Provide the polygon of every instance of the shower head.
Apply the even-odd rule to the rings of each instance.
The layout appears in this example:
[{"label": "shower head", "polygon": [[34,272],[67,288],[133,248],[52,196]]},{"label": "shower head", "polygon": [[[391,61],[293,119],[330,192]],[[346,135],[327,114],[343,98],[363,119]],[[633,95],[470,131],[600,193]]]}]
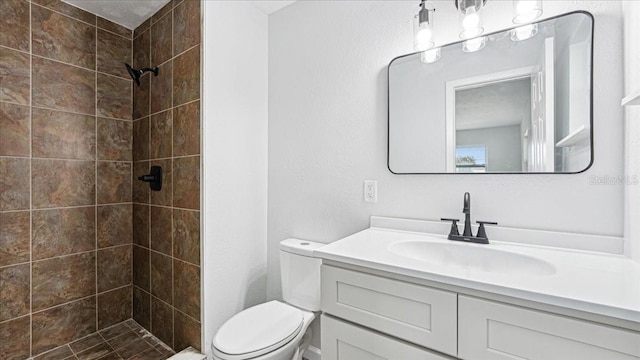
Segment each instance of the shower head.
[{"label": "shower head", "polygon": [[153,72],[155,76],[157,76],[159,71],[158,67],[150,68],[144,68],[139,70],[135,69],[132,68],[129,64],[125,63],[125,65],[129,74],[134,81],[135,81],[138,86],[140,85],[140,77],[146,72]]}]

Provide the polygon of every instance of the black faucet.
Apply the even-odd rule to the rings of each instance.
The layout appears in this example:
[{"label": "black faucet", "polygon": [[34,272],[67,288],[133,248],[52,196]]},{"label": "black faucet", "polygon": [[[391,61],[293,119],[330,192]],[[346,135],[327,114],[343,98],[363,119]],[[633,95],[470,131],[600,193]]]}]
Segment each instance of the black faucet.
[{"label": "black faucet", "polygon": [[451,221],[452,223],[451,229],[448,238],[449,240],[460,241],[484,244],[489,244],[484,225],[497,225],[497,222],[477,221],[479,227],[476,236],[473,236],[471,226],[471,208],[470,193],[466,191],[464,195],[463,212],[465,215],[464,229],[462,235],[459,234],[457,225],[458,219],[441,218],[442,221]]}]

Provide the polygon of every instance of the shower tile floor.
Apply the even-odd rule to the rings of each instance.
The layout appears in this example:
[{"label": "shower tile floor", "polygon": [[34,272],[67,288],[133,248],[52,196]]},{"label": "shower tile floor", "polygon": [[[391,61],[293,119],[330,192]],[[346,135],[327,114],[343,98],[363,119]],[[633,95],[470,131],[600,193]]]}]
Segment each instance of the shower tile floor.
[{"label": "shower tile floor", "polygon": [[102,330],[70,343],[34,357],[33,360],[125,360],[129,359],[144,360],[163,360],[175,355],[173,351],[136,322],[130,319]]}]

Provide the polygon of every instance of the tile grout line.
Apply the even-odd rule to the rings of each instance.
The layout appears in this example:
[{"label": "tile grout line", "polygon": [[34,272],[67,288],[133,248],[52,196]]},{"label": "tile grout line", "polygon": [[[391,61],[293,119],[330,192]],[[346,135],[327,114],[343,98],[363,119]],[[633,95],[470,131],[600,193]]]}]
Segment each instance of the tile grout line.
[{"label": "tile grout line", "polygon": [[96,19],[95,33],[96,43],[95,51],[96,53],[94,67],[95,65],[96,74],[94,78],[95,84],[94,112],[96,116],[94,119],[94,133],[96,140],[94,170],[95,171],[94,178],[94,183],[95,197],[94,202],[95,206],[94,211],[94,228],[95,242],[94,246],[95,252],[95,273],[94,277],[95,281],[95,290],[96,294],[95,303],[96,310],[95,311],[95,328],[97,332],[99,327],[99,322],[98,279],[98,216],[97,212],[98,196],[98,161],[97,163],[98,155],[98,127],[97,123],[98,103],[98,84],[97,65],[98,43],[97,39],[98,37],[97,16]]},{"label": "tile grout line", "polygon": [[33,4],[29,0],[29,77],[30,87],[29,92],[30,96],[29,101],[29,182],[29,274],[30,278],[29,287],[29,327],[28,331],[29,335],[29,356],[33,356],[33,261],[33,203],[33,168],[32,164],[33,148],[33,90],[33,76],[32,37],[32,8]]},{"label": "tile grout line", "polygon": [[[131,207],[131,239],[131,253],[130,266],[131,274],[130,278],[131,286],[131,291],[129,299],[131,306],[129,313],[129,318],[134,319],[134,290],[133,286],[134,270],[134,258],[133,254],[134,232],[133,230],[135,226],[134,221],[133,223],[134,209],[133,200],[136,177],[134,168],[133,155],[134,147],[133,149],[134,124],[132,121],[131,130],[129,136],[130,154],[130,158],[132,162],[131,171],[131,198],[132,202]],[[134,97],[136,84],[132,80],[131,92],[130,96],[131,102],[131,118],[134,119]],[[134,29],[132,32],[132,37],[129,48],[130,52],[129,62],[133,65],[134,51]]]},{"label": "tile grout line", "polygon": [[136,285],[133,285],[139,288],[138,289],[151,297],[161,302],[167,306],[171,307],[177,312],[183,315],[200,324],[201,324],[201,321],[195,318],[181,310],[173,306],[160,298],[141,288]]}]

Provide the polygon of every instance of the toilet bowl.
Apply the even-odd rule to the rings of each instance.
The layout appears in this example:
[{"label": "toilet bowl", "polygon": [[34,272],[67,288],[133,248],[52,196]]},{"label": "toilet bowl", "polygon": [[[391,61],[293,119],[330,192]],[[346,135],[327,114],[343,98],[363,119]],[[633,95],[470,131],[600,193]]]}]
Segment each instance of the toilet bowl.
[{"label": "toilet bowl", "polygon": [[229,319],[219,329],[213,339],[212,346],[214,360],[301,360],[304,352],[308,347],[312,336],[310,325],[320,308],[320,270],[321,260],[313,257],[313,251],[325,244],[293,239],[288,239],[280,242],[280,255],[283,296],[284,302],[272,301],[257,305],[242,311]]}]

